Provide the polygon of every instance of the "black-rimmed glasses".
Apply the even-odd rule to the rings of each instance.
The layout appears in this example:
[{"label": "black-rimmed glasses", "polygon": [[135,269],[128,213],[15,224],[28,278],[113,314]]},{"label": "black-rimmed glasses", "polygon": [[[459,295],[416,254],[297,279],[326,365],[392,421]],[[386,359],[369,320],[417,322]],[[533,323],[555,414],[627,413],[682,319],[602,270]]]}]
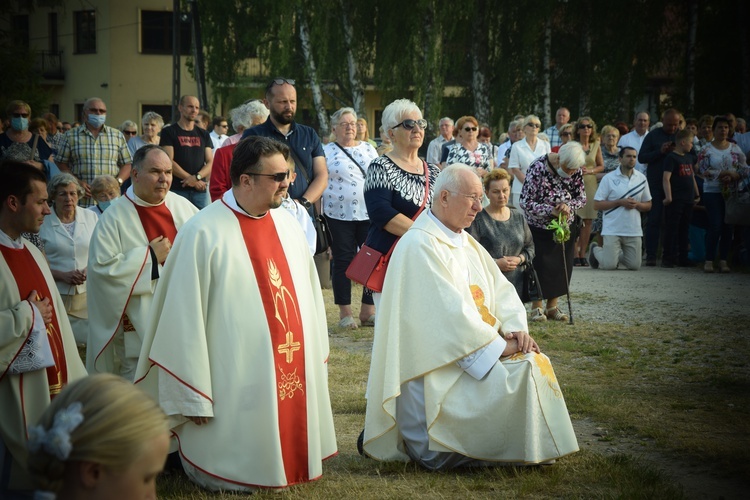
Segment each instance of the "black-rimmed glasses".
[{"label": "black-rimmed glasses", "polygon": [[290,172],[288,169],[287,171],[274,174],[270,174],[254,173],[247,172],[246,174],[252,176],[263,176],[272,178],[274,181],[279,183],[290,177]]},{"label": "black-rimmed glasses", "polygon": [[592,129],[593,127],[593,125],[589,124],[580,124],[576,127],[579,129]]},{"label": "black-rimmed glasses", "polygon": [[392,128],[395,129],[402,126],[406,130],[413,130],[417,125],[421,130],[425,130],[427,126],[427,121],[424,119],[412,120],[414,119],[406,119]]},{"label": "black-rimmed glasses", "polygon": [[464,127],[464,129],[463,130],[467,132],[474,132],[478,131],[478,127]]}]

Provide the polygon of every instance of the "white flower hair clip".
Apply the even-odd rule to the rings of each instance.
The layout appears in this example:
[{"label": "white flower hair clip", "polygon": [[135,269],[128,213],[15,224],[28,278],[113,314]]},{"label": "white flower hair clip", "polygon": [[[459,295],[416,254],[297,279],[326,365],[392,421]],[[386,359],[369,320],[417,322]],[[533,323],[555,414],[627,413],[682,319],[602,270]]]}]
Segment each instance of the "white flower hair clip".
[{"label": "white flower hair clip", "polygon": [[29,441],[28,446],[31,451],[35,452],[42,448],[62,461],[66,460],[69,456],[72,450],[72,444],[70,438],[70,434],[82,423],[84,419],[82,412],[82,402],[74,402],[66,408],[58,411],[55,415],[52,427],[47,431],[40,425],[34,426],[29,429]]}]

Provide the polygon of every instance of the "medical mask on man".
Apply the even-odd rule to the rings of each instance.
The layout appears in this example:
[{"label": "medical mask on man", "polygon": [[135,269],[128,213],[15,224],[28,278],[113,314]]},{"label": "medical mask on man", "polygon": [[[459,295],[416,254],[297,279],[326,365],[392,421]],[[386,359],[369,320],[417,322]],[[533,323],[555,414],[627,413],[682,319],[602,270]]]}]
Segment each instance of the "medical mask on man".
[{"label": "medical mask on man", "polygon": [[13,117],[11,120],[11,126],[14,130],[19,131],[24,131],[28,129],[29,123],[29,119],[25,117]]},{"label": "medical mask on man", "polygon": [[93,114],[89,114],[87,120],[90,125],[95,128],[99,128],[105,124],[106,118],[106,114],[99,115]]}]

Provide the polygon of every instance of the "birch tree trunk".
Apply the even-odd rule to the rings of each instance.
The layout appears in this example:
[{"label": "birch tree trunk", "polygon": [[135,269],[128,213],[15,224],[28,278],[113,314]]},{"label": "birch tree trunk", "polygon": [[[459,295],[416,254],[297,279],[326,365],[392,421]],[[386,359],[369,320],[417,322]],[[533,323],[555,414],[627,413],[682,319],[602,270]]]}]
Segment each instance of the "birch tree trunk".
[{"label": "birch tree trunk", "polygon": [[297,12],[299,23],[299,35],[303,56],[305,61],[309,84],[313,99],[314,106],[317,115],[319,126],[319,132],[322,137],[327,137],[330,133],[330,129],[327,114],[324,105],[321,91],[318,79],[317,70],[311,47],[309,26],[307,17],[304,8],[299,8]]},{"label": "birch tree trunk", "polygon": [[579,90],[579,116],[588,116],[590,112],[590,82],[592,69],[591,58],[591,50],[592,46],[591,33],[591,26],[590,19],[592,10],[591,6],[591,2],[587,0],[584,5],[582,20],[581,41],[583,56],[581,63],[581,70]]},{"label": "birch tree trunk", "polygon": [[347,67],[352,96],[352,105],[358,116],[364,116],[365,112],[365,101],[363,85],[360,76],[359,65],[355,57],[353,45],[354,44],[353,29],[347,11],[348,7],[343,0],[339,0],[342,16],[342,26],[344,34],[344,41],[347,57]]},{"label": "birch tree trunk", "polygon": [[741,50],[741,72],[740,76],[741,80],[741,97],[740,101],[742,113],[744,117],[750,116],[750,47],[748,47],[750,40],[747,35],[748,28],[747,21],[750,11],[747,4],[744,0],[737,0],[737,9],[738,15],[737,20],[739,43]]},{"label": "birch tree trunk", "polygon": [[698,4],[697,0],[690,0],[688,6],[688,37],[686,49],[686,69],[685,73],[686,85],[686,102],[687,108],[686,113],[693,116],[695,107],[695,70],[696,48],[696,39],[698,19]]},{"label": "birch tree trunk", "polygon": [[489,91],[489,82],[487,77],[488,51],[487,45],[489,28],[488,23],[489,16],[486,15],[491,7],[486,0],[480,0],[477,4],[477,8],[474,17],[472,40],[472,89],[474,104],[474,115],[480,124],[488,124],[492,115],[490,106]]},{"label": "birch tree trunk", "polygon": [[552,30],[551,20],[549,18],[545,24],[543,47],[543,108],[542,115],[545,123],[551,126],[556,123],[555,119],[552,115],[551,96],[551,70],[550,66],[551,52]]},{"label": "birch tree trunk", "polygon": [[[425,80],[423,100],[423,113],[430,127],[437,123],[440,117],[443,91],[444,74],[442,70],[443,52],[443,37],[442,28],[437,17],[437,8],[435,0],[429,0],[426,9],[423,22],[423,32],[426,41],[422,56],[425,73]],[[437,136],[439,130],[430,130],[430,136]]]}]

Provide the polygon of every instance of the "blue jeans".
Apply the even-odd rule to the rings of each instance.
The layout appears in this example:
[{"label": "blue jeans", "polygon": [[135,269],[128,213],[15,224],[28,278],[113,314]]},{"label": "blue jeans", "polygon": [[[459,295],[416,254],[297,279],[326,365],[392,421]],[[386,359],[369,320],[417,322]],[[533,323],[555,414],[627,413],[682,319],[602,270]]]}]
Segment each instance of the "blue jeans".
[{"label": "blue jeans", "polygon": [[191,202],[195,206],[200,210],[208,205],[210,201],[208,190],[204,191],[188,190],[173,190],[174,193],[179,195],[185,198]]},{"label": "blue jeans", "polygon": [[724,222],[725,212],[725,201],[721,193],[704,193],[703,198],[707,216],[707,227],[705,240],[706,252],[706,261],[715,261],[716,255],[717,243],[719,247],[719,260],[726,260],[728,256],[731,246],[733,234],[733,226],[729,225]]}]

